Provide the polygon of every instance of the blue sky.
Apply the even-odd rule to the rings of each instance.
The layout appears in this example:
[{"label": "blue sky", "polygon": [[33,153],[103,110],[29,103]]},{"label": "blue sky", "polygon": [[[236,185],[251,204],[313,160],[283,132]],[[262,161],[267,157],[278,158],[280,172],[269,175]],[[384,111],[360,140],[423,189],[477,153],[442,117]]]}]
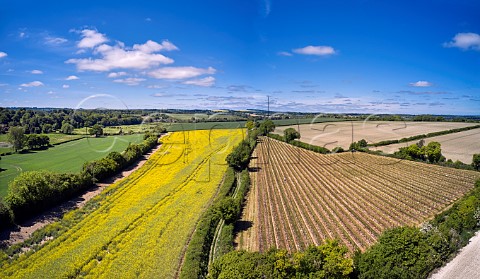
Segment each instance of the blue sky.
[{"label": "blue sky", "polygon": [[196,1],[0,1],[0,106],[13,106],[109,108],[265,109],[267,96],[271,96],[271,108],[278,111],[437,114],[480,114],[480,3],[476,1],[306,1],[252,0],[232,1],[218,0]]}]

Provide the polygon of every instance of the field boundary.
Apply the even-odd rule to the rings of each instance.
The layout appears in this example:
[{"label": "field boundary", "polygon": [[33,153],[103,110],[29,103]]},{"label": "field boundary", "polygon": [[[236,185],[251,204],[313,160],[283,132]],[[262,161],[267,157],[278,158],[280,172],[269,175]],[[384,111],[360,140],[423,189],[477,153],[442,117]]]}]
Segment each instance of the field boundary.
[{"label": "field boundary", "polygon": [[480,125],[476,125],[472,126],[469,126],[465,127],[446,130],[424,134],[416,135],[400,139],[390,140],[381,141],[376,143],[367,144],[367,146],[371,146],[375,147],[384,146],[392,144],[402,143],[410,141],[418,140],[428,138],[444,135],[456,133],[480,128]]}]

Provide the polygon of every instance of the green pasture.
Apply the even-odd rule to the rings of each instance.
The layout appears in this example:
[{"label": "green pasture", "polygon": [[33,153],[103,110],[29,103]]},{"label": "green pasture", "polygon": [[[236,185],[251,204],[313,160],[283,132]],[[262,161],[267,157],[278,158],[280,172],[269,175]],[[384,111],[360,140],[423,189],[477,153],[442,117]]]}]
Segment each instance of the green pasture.
[{"label": "green pasture", "polygon": [[0,161],[0,167],[3,171],[0,171],[0,197],[4,197],[7,193],[8,183],[14,179],[21,171],[42,170],[49,170],[59,172],[79,172],[85,162],[99,159],[105,157],[109,152],[114,151],[120,152],[126,149],[130,142],[135,143],[140,143],[143,139],[143,135],[137,133],[136,135],[114,136],[98,138],[86,138],[61,144],[50,148],[46,150],[36,151],[30,151],[26,153],[3,156]]},{"label": "green pasture", "polygon": [[[50,144],[58,144],[76,139],[84,137],[81,135],[69,135],[58,133],[50,133],[48,134],[43,134],[46,135],[50,138]],[[6,153],[9,152],[13,152],[12,148],[0,146],[0,154]],[[0,143],[7,143],[8,141],[8,135],[6,134],[0,134]]]}]

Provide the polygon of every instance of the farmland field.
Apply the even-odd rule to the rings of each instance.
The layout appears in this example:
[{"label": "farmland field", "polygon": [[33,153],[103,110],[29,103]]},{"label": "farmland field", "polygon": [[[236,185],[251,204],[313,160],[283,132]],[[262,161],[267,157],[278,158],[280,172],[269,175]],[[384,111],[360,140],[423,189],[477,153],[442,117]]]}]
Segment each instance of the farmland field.
[{"label": "farmland field", "polygon": [[143,141],[143,135],[135,135],[95,138],[86,138],[61,144],[50,148],[46,150],[37,151],[33,151],[23,154],[14,154],[2,157],[0,163],[0,167],[5,170],[0,173],[0,197],[6,196],[8,183],[14,179],[20,172],[34,170],[47,170],[61,172],[77,172],[81,170],[84,163],[88,161],[96,160],[105,157],[110,151],[124,151],[130,142],[137,143]]},{"label": "farmland field", "polygon": [[[473,154],[480,153],[480,129],[474,129],[466,131],[451,134],[443,135],[425,139],[425,144],[434,141],[441,143],[442,154],[448,159],[450,159],[454,161],[459,160],[464,163],[469,164],[471,163]],[[401,147],[404,147],[415,143],[419,141],[412,141],[408,142],[381,146],[376,148],[372,147],[371,150],[380,150],[386,153],[392,153],[396,151]]]},{"label": "farmland field", "polygon": [[[42,135],[47,135],[50,139],[50,144],[57,144],[68,141],[80,138],[83,136],[79,135],[70,135],[58,133],[51,133],[49,134],[44,134]],[[5,145],[9,145],[8,142],[8,135],[6,134],[0,134],[0,144],[1,146]],[[12,152],[14,150],[11,148],[1,147],[0,149],[0,153]]]},{"label": "farmland field", "polygon": [[458,128],[477,125],[477,123],[436,122],[413,122],[391,121],[346,121],[342,122],[327,122],[319,124],[311,124],[297,125],[281,127],[277,127],[274,132],[280,134],[287,128],[292,128],[296,129],[300,128],[301,141],[314,145],[321,146],[331,149],[338,146],[348,149],[350,143],[364,139],[369,143],[373,143],[385,140],[401,139],[405,137]]},{"label": "farmland field", "polygon": [[[173,123],[157,122],[140,124],[128,125],[108,126],[103,128],[104,133],[113,134],[118,134],[120,130],[124,133],[134,132],[135,133],[144,133],[158,126],[165,128],[169,132],[193,130],[222,129],[231,129],[244,128],[247,121],[231,121],[232,116],[227,115],[226,118],[230,121],[219,121],[191,123],[190,122],[180,123]],[[295,124],[308,124],[314,122],[314,123],[333,122],[339,122],[344,121],[344,119],[340,119],[324,117],[317,117],[319,118],[283,119],[273,120],[276,126],[283,126]],[[177,117],[181,120],[185,121],[190,119],[196,114],[169,114]],[[82,128],[78,128],[73,131],[78,135],[83,135],[88,134],[88,129]],[[197,117],[209,116],[205,114],[198,114]],[[217,119],[222,116],[221,114]],[[212,119],[216,119],[214,116]]]},{"label": "farmland field", "polygon": [[258,251],[266,251],[271,247],[284,248],[290,251],[299,251],[311,244],[320,245],[324,239],[335,238],[348,247],[352,252],[356,249],[364,250],[375,242],[377,238],[385,229],[405,225],[418,225],[440,212],[472,188],[476,179],[480,178],[480,173],[471,171],[459,170],[409,161],[405,161],[362,153],[345,153],[325,155],[311,152],[270,138],[262,137],[257,147],[250,165],[252,172],[252,185],[243,214],[242,221],[253,224],[250,229],[239,233],[236,240],[237,248]]},{"label": "farmland field", "polygon": [[[178,269],[182,255],[198,219],[215,194],[227,167],[224,159],[240,141],[243,135],[242,130],[216,130],[214,131],[195,131],[174,133],[162,139],[163,145],[142,167],[123,180],[106,189],[96,200],[100,202],[98,208],[70,226],[68,230],[46,244],[34,253],[26,254],[10,263],[4,263],[0,272],[0,277],[31,278],[71,278],[75,277],[104,278],[173,278]],[[63,217],[70,219],[70,214]]]}]

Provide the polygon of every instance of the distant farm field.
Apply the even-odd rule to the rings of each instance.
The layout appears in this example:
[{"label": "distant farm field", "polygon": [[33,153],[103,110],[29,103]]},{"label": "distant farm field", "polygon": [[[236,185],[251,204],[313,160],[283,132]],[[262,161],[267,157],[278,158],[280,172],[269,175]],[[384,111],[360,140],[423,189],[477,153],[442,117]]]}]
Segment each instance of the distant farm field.
[{"label": "distant farm field", "polygon": [[[468,164],[472,163],[473,154],[480,153],[480,128],[461,132],[428,138],[425,139],[425,145],[432,141],[439,142],[441,145],[442,153],[446,158],[454,161],[459,160],[464,163]],[[419,140],[402,143],[389,145],[385,146],[380,146],[376,148],[372,147],[371,150],[380,150],[386,153],[392,153],[399,150],[399,148],[408,146],[417,142]]]},{"label": "distant farm field", "polygon": [[250,166],[252,185],[243,214],[242,223],[252,225],[249,229],[240,232],[236,240],[238,248],[256,251],[265,251],[272,247],[282,248],[292,251],[301,251],[311,244],[320,245],[324,239],[335,238],[348,247],[351,252],[357,249],[364,250],[375,242],[384,229],[405,225],[419,225],[444,209],[473,188],[475,180],[480,178],[479,172],[461,170],[361,153],[318,154],[279,141],[263,137],[257,146]]},{"label": "distant farm field", "polygon": [[93,201],[99,202],[99,206],[79,220],[73,222],[72,213],[65,216],[64,220],[72,223],[68,229],[33,253],[23,255],[11,262],[0,262],[0,278],[75,278],[79,277],[98,278],[174,278],[177,271],[190,236],[194,231],[197,221],[215,194],[227,168],[225,158],[243,138],[243,130],[217,130],[215,131],[194,131],[174,133],[162,139],[163,144],[142,167],[122,181],[111,186]]},{"label": "distant farm field", "polygon": [[476,123],[440,122],[413,122],[391,121],[344,121],[342,122],[328,122],[316,124],[309,124],[278,127],[275,129],[275,133],[282,134],[286,128],[300,129],[301,139],[299,140],[313,145],[322,146],[332,150],[335,147],[340,146],[347,149],[351,143],[364,139],[369,143],[374,143],[386,140],[400,139],[406,137],[434,132],[441,131],[470,126],[479,125]]},{"label": "distant farm field", "polygon": [[110,151],[124,151],[130,142],[139,143],[143,140],[143,135],[137,134],[138,135],[116,136],[96,138],[85,138],[61,144],[50,148],[46,150],[36,151],[29,151],[28,153],[3,156],[0,161],[0,167],[5,170],[0,172],[0,197],[6,196],[8,187],[8,183],[14,179],[21,171],[42,170],[47,170],[59,172],[79,172],[85,162],[99,159],[105,157]]},{"label": "distant farm field", "polygon": [[[168,132],[195,130],[224,129],[232,129],[245,128],[246,121],[230,121],[235,118],[231,115],[219,115],[215,116],[204,114],[196,114],[197,119],[212,117],[209,122],[183,122],[185,123],[177,122],[170,123],[162,122],[144,123],[142,124],[128,125],[108,126],[103,128],[104,133],[107,133],[113,135],[118,134],[121,130],[124,134],[129,133],[144,133],[155,128],[157,126],[165,128]],[[323,123],[324,122],[336,122],[345,121],[341,119],[322,117],[318,117],[316,118],[286,119],[273,120],[276,126],[281,126],[297,124]],[[182,121],[187,121],[196,116],[193,114],[170,114],[172,117]],[[77,128],[73,132],[78,135],[83,135],[88,134],[88,128]],[[226,121],[214,121],[212,120],[219,119],[226,118]]]}]

